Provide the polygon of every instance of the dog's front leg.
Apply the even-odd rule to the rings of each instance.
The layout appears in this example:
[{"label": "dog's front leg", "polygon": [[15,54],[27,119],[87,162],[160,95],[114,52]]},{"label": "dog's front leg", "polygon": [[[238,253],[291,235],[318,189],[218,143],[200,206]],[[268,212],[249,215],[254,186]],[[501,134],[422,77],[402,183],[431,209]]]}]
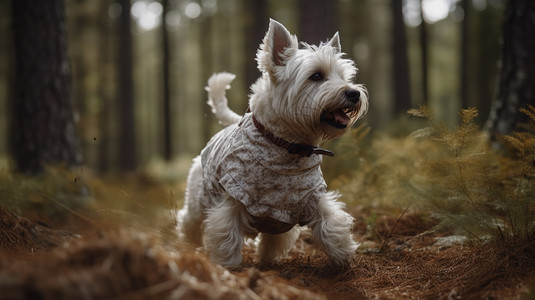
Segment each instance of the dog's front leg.
[{"label": "dog's front leg", "polygon": [[244,240],[244,235],[251,229],[248,225],[243,206],[231,197],[227,195],[227,197],[218,205],[209,209],[205,220],[204,239],[204,245],[210,254],[213,261],[225,266],[236,266],[242,264],[242,258],[241,251]]},{"label": "dog's front leg", "polygon": [[340,196],[334,192],[327,192],[319,201],[317,214],[314,219],[309,225],[311,227],[314,239],[325,252],[329,255],[331,262],[339,266],[348,265],[354,259],[356,250],[359,244],[354,241],[352,235],[353,217],[343,210],[345,205],[336,199]]}]

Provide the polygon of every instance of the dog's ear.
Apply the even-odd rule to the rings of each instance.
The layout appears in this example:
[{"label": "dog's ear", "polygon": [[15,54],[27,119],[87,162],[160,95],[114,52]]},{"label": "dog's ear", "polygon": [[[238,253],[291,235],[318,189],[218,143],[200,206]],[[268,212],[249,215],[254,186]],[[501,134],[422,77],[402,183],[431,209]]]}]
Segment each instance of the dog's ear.
[{"label": "dog's ear", "polygon": [[259,69],[262,71],[266,71],[270,73],[270,75],[274,75],[274,66],[284,66],[284,59],[283,55],[286,49],[297,49],[298,45],[297,38],[293,35],[280,23],[272,19],[270,19],[269,29],[264,38],[261,46],[257,54],[257,58]]},{"label": "dog's ear", "polygon": [[270,18],[270,23],[268,31],[266,35],[267,43],[265,43],[265,46],[270,46],[269,52],[271,52],[272,60],[275,65],[280,66],[284,65],[283,59],[281,56],[287,48],[291,48],[293,44],[292,36],[286,28],[280,23]]},{"label": "dog's ear", "polygon": [[336,51],[338,53],[342,52],[341,51],[341,46],[340,41],[339,34],[337,31],[333,36],[325,45],[333,47]]}]

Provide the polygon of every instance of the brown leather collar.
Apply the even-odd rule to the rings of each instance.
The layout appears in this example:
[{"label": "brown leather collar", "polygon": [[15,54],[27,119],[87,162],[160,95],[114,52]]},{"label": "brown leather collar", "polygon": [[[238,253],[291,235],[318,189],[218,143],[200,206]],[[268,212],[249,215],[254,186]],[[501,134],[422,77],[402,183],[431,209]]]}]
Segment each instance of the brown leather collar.
[{"label": "brown leather collar", "polygon": [[274,144],[287,150],[291,154],[297,154],[305,157],[309,157],[313,154],[325,155],[330,156],[334,156],[334,153],[328,150],[317,147],[310,145],[305,145],[301,144],[291,143],[281,138],[277,137],[267,130],[265,128],[253,115],[252,117],[254,125],[261,134],[267,139]]}]

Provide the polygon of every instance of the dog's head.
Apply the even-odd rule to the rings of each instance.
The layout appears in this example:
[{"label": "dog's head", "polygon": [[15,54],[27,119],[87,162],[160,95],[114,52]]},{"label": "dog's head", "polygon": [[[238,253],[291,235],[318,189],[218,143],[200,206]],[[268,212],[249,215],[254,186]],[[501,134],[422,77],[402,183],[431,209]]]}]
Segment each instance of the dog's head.
[{"label": "dog's head", "polygon": [[299,44],[296,36],[290,34],[284,26],[276,21],[270,20],[269,29],[257,54],[258,68],[264,75],[252,86],[251,109],[258,119],[264,122],[266,127],[279,136],[293,142],[316,144],[323,139],[330,139],[342,135],[356,120],[365,115],[368,108],[368,94],[364,86],[354,83],[354,79],[357,73],[357,69],[353,61],[343,58],[338,32],[329,41],[318,46],[303,43]]}]

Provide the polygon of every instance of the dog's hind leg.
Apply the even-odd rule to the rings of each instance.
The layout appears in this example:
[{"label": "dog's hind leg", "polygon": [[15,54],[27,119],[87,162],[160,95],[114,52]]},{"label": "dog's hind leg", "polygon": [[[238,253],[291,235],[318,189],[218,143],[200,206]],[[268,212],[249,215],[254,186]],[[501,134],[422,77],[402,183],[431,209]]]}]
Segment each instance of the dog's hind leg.
[{"label": "dog's hind leg", "polygon": [[242,264],[242,258],[241,251],[244,241],[244,235],[253,233],[254,229],[249,226],[243,205],[227,195],[227,197],[218,205],[207,210],[207,216],[204,222],[205,227],[204,232],[204,245],[210,254],[213,261],[225,266],[236,266]]},{"label": "dog's hind leg", "polygon": [[178,212],[177,219],[177,230],[180,238],[184,238],[193,243],[200,246],[202,243],[202,223],[204,218],[204,214],[201,202],[198,198],[198,193],[202,188],[203,181],[202,178],[202,165],[200,155],[194,159],[188,175],[185,197],[184,207]]},{"label": "dog's hind leg", "polygon": [[354,241],[352,235],[353,217],[343,210],[344,203],[336,201],[339,196],[333,192],[328,192],[319,200],[317,216],[309,225],[312,230],[313,238],[328,255],[333,263],[337,265],[346,265],[354,259],[356,250],[359,244]]},{"label": "dog's hind leg", "polygon": [[300,234],[300,230],[298,226],[294,226],[291,230],[281,234],[274,234],[262,233],[259,235],[260,241],[258,248],[258,258],[260,262],[264,263],[268,263],[283,258],[289,251],[293,246],[298,238]]}]

